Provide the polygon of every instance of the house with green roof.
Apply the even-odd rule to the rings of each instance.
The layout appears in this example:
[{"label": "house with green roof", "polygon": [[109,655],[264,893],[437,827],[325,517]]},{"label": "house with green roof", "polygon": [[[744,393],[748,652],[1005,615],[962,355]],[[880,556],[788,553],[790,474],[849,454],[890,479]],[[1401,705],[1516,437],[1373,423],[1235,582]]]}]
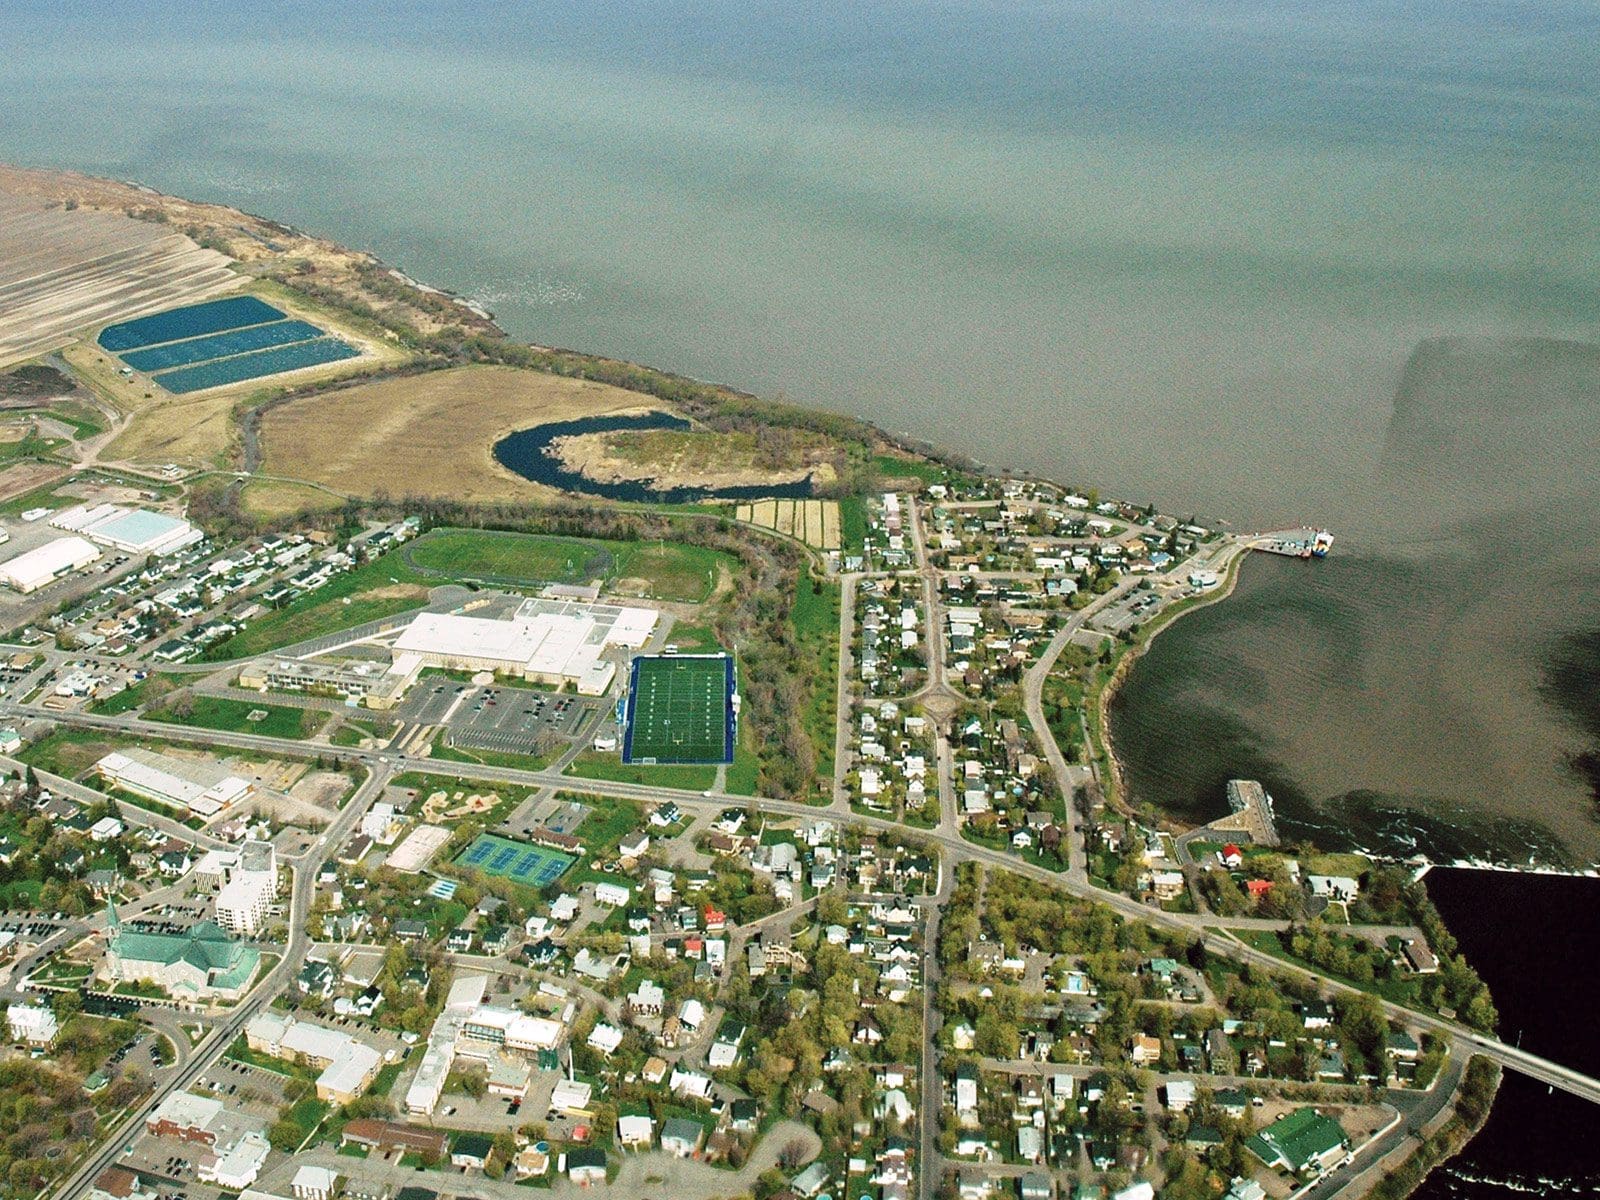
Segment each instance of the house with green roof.
[{"label": "house with green roof", "polygon": [[129,928],[123,925],[113,903],[107,904],[107,967],[112,979],[120,983],[152,982],[180,1001],[235,1000],[245,994],[260,965],[260,952],[236,940],[213,921],[205,921],[178,933]]},{"label": "house with green roof", "polygon": [[1246,1147],[1267,1166],[1281,1168],[1301,1177],[1319,1177],[1350,1160],[1349,1139],[1337,1122],[1311,1107],[1302,1107],[1264,1128],[1246,1142]]}]

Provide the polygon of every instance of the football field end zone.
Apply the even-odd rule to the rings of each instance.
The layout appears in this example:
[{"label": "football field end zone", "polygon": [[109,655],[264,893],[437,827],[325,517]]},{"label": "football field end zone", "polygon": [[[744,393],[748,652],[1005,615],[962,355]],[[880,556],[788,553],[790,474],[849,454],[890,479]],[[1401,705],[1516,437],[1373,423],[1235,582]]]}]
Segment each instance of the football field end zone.
[{"label": "football field end zone", "polygon": [[[737,733],[734,700],[736,685],[733,658],[725,653],[709,654],[638,655],[632,660],[624,722],[625,728],[621,759],[627,765],[723,765],[733,762]],[[697,698],[692,682],[680,701],[693,705],[698,700],[707,708],[716,703],[721,705],[721,749],[709,739],[691,744],[681,753],[661,751],[669,745],[670,711],[658,712],[640,682],[648,674],[675,675],[696,664],[705,668],[694,672],[706,685]],[[700,714],[702,726],[711,723],[703,708]]]}]

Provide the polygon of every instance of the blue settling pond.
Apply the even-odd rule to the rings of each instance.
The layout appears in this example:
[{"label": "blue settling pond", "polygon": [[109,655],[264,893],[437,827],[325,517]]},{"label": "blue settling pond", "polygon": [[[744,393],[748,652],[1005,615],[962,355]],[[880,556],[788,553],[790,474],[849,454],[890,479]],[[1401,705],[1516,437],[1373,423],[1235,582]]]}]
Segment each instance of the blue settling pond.
[{"label": "blue settling pond", "polygon": [[303,320],[289,319],[282,311],[253,296],[238,296],[178,308],[106,327],[97,339],[102,347],[118,354],[125,366],[148,374],[169,393],[183,394],[352,358],[360,354],[356,348]]},{"label": "blue settling pond", "polygon": [[742,501],[769,498],[803,499],[815,494],[810,480],[784,484],[714,488],[654,488],[647,481],[599,482],[567,468],[549,448],[554,439],[567,436],[630,430],[670,429],[687,430],[693,426],[687,421],[662,411],[638,415],[597,417],[547,424],[514,433],[495,444],[493,450],[496,460],[515,473],[534,482],[564,491],[622,501],[657,503],[689,503],[708,500]]},{"label": "blue settling pond", "polygon": [[324,337],[283,347],[212,360],[158,374],[153,378],[170,393],[182,394],[355,357],[360,352],[341,340]]},{"label": "blue settling pond", "polygon": [[322,336],[322,329],[303,321],[285,320],[142,349],[121,355],[123,362],[136,370],[151,373],[219,358],[305,341]]},{"label": "blue settling pond", "polygon": [[252,296],[239,296],[179,308],[109,326],[100,333],[98,341],[103,349],[116,352],[284,319],[285,313]]}]

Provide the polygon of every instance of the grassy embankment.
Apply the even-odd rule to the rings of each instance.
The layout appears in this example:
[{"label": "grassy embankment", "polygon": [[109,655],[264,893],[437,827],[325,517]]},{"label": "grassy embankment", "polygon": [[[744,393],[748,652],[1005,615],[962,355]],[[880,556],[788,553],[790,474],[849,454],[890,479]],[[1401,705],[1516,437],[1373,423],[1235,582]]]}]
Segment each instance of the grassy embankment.
[{"label": "grassy embankment", "polygon": [[728,556],[714,550],[684,543],[647,541],[623,542],[482,530],[444,529],[432,531],[402,550],[408,564],[417,572],[453,579],[467,579],[512,586],[531,586],[554,582],[586,584],[599,579],[603,588],[622,586],[630,594],[642,594],[656,600],[701,603],[713,593],[721,570],[732,566]]},{"label": "grassy embankment", "polygon": [[201,661],[222,661],[251,657],[425,605],[429,586],[435,581],[411,569],[396,551],[391,553],[335,577],[319,588],[295,599],[284,607],[258,617],[234,635],[208,648],[201,656]]}]

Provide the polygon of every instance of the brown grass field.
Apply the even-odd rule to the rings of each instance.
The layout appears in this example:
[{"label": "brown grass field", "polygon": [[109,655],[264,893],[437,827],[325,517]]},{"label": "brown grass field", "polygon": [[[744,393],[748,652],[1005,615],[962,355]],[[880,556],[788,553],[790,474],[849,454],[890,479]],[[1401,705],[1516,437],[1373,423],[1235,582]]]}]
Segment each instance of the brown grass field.
[{"label": "brown grass field", "polygon": [[270,520],[309,511],[320,511],[340,507],[341,499],[317,487],[271,479],[251,479],[242,489],[240,498],[243,508],[252,515]]},{"label": "brown grass field", "polygon": [[346,495],[446,495],[467,501],[500,501],[548,497],[549,490],[520,478],[494,461],[491,446],[506,434],[544,423],[600,414],[666,408],[652,397],[603,384],[506,367],[470,366],[363,384],[290,401],[268,412],[260,424],[264,474],[318,482]]},{"label": "brown grass field", "polygon": [[241,403],[252,405],[286,387],[325,378],[397,365],[411,357],[376,329],[304,299],[268,281],[247,289],[295,317],[304,319],[359,347],[361,356],[277,376],[263,377],[191,394],[172,396],[142,374],[127,379],[118,373],[118,362],[89,338],[63,352],[63,357],[95,390],[132,415],[128,425],[105,450],[103,459],[150,463],[174,462],[229,467],[240,436],[236,417]]}]

